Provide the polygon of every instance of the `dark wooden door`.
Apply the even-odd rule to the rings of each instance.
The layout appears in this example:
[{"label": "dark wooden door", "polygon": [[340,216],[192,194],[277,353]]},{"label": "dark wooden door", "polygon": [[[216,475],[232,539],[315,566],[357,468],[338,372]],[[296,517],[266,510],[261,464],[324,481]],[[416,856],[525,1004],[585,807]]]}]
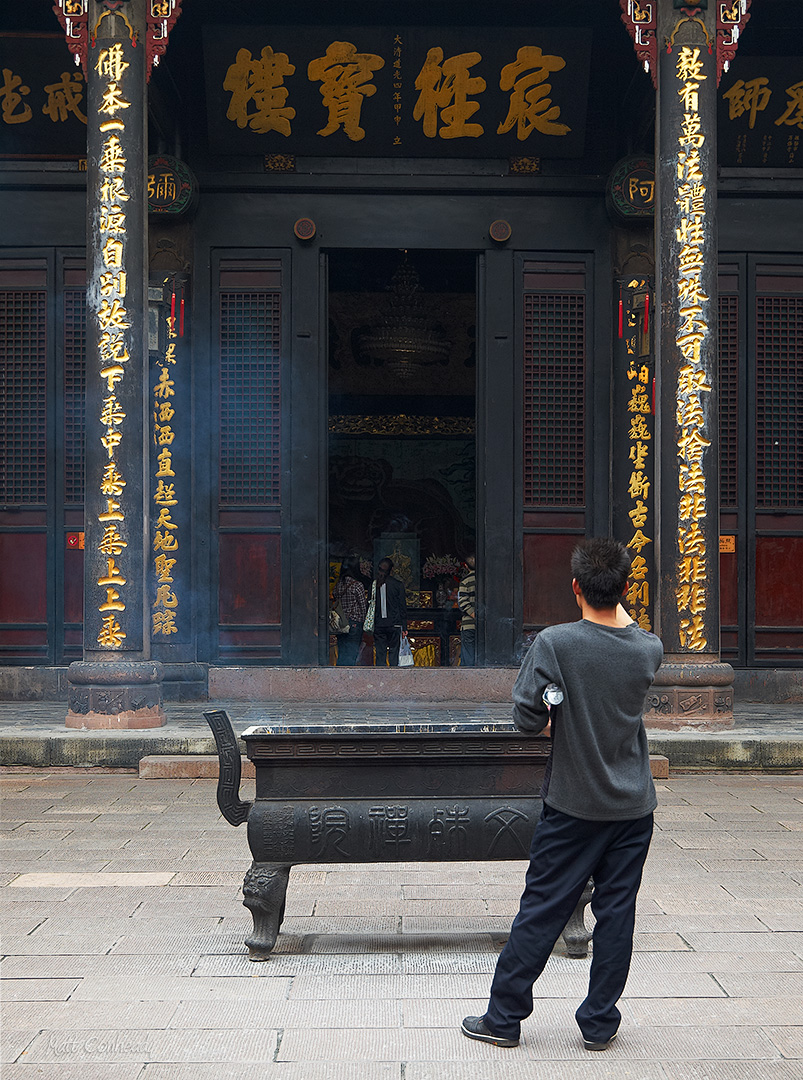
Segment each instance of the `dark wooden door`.
[{"label": "dark wooden door", "polygon": [[569,558],[575,544],[586,534],[588,503],[587,447],[589,443],[588,377],[591,317],[589,270],[584,260],[547,258],[528,258],[522,264],[522,428],[523,480],[521,497],[523,596],[522,624],[525,639],[548,624],[575,619],[577,611],[570,583]]},{"label": "dark wooden door", "polygon": [[12,664],[63,664],[82,656],[83,572],[85,297],[84,254],[52,250],[11,253],[0,259],[0,489],[0,662]]},{"label": "dark wooden door", "polygon": [[721,507],[721,613],[723,658],[738,666],[799,666],[803,663],[803,264],[800,260],[754,256],[722,259],[719,286]]},{"label": "dark wooden door", "polygon": [[217,408],[208,449],[218,464],[214,498],[217,548],[215,563],[217,610],[216,660],[226,663],[261,663],[282,661],[282,524],[283,502],[282,454],[283,436],[282,401],[286,271],[280,257],[253,252],[246,256],[224,255],[216,260],[216,303],[218,362],[213,364],[212,393]]}]

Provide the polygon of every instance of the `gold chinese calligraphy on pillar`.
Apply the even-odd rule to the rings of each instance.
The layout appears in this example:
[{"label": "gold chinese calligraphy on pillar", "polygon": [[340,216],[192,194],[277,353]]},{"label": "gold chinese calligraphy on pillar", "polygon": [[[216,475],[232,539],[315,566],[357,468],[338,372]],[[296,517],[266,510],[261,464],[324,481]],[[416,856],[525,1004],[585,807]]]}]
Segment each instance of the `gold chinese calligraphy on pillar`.
[{"label": "gold chinese calligraphy on pillar", "polygon": [[[102,617],[96,643],[105,649],[120,649],[127,635],[117,617],[126,610],[125,588],[129,580],[114,560],[123,558],[128,544],[121,532],[126,519],[124,489],[126,485],[121,464],[126,414],[118,398],[118,388],[125,378],[129,354],[126,335],[132,324],[127,306],[126,245],[128,240],[126,205],[130,198],[126,188],[128,164],[121,139],[125,131],[125,110],[131,106],[126,97],[126,72],[130,65],[125,61],[123,46],[118,42],[99,51],[95,69],[103,84],[102,104],[98,116],[102,141],[99,161],[100,183],[97,221],[102,267],[99,279],[101,300],[96,313],[101,380],[104,385],[99,420],[103,433],[99,438],[108,458],[100,483],[101,507],[97,519],[102,528],[97,547],[104,570],[96,580],[102,596],[97,608]],[[63,86],[61,98],[53,99],[66,108],[67,91]]]},{"label": "gold chinese calligraphy on pillar", "polygon": [[626,402],[624,424],[626,439],[621,436],[622,421],[615,426],[614,445],[616,458],[627,455],[625,460],[615,463],[616,476],[621,478],[616,503],[618,507],[616,525],[632,554],[631,572],[624,603],[631,617],[645,630],[652,630],[654,551],[655,452],[654,443],[654,354],[651,348],[651,328],[650,321],[652,282],[645,277],[637,277],[620,283],[618,307],[618,365],[625,375],[621,380],[625,392],[617,391],[617,401]]},{"label": "gold chinese calligraphy on pillar", "polygon": [[[166,281],[163,293],[163,325],[158,358],[152,368],[152,433],[155,462],[152,517],[153,525],[152,553],[155,582],[155,593],[151,608],[151,632],[153,638],[169,639],[170,635],[178,633],[179,597],[175,589],[176,568],[180,555],[180,529],[175,517],[179,503],[174,463],[175,439],[183,434],[181,423],[184,418],[176,413],[176,374],[178,340],[184,333],[184,286],[177,298],[175,281]],[[166,315],[168,294],[170,315]]]},{"label": "gold chinese calligraphy on pillar", "polygon": [[706,250],[706,188],[701,163],[701,151],[705,141],[699,106],[699,88],[706,79],[700,47],[682,46],[676,60],[677,92],[683,109],[677,140],[677,175],[674,200],[678,212],[676,233],[678,266],[677,279],[678,317],[675,342],[680,356],[676,392],[677,405],[679,484],[680,492],[677,540],[679,558],[676,597],[679,614],[680,647],[690,651],[704,651],[708,645],[704,622],[707,601],[706,584],[708,569],[703,523],[708,510],[708,497],[703,458],[711,443],[706,430],[712,388],[702,353],[710,332],[707,313],[709,297],[703,291],[702,276]]}]

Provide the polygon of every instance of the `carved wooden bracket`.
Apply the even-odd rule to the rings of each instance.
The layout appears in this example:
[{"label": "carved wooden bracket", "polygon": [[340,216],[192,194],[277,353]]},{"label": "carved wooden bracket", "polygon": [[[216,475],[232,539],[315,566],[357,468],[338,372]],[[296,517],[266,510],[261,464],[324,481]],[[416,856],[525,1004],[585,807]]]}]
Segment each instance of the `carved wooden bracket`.
[{"label": "carved wooden bracket", "polygon": [[56,0],[53,9],[65,32],[68,46],[74,57],[76,65],[80,65],[86,77],[89,34],[88,29],[88,0]]},{"label": "carved wooden bracket", "polygon": [[146,59],[146,78],[149,82],[152,67],[158,64],[161,56],[166,53],[169,35],[181,12],[181,6],[182,0],[148,0],[147,4]]},{"label": "carved wooden bracket", "polygon": [[[146,27],[145,36],[146,58],[146,80],[149,81],[152,68],[166,52],[170,33],[181,12],[182,0],[146,0]],[[87,77],[87,60],[91,34],[95,31],[89,24],[89,0],[56,0],[53,9],[65,32],[68,47],[75,57],[76,65],[80,65]],[[125,14],[125,0],[99,0],[101,6],[106,8],[108,13],[120,13],[131,27]],[[133,37],[137,36],[136,31],[132,31]]]},{"label": "carved wooden bracket", "polygon": [[748,10],[753,0],[717,0],[716,11],[717,86],[723,73],[727,71],[732,60],[735,56],[739,37],[750,17]]},{"label": "carved wooden bracket", "polygon": [[658,0],[619,0],[623,13],[621,17],[633,41],[637,57],[643,64],[644,68],[650,75],[653,85],[657,90],[657,12]]}]

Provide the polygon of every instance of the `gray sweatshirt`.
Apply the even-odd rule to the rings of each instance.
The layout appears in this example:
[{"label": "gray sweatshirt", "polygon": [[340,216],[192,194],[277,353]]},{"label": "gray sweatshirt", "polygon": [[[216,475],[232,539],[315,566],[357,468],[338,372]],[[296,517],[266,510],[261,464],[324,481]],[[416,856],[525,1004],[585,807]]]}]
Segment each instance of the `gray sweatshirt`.
[{"label": "gray sweatshirt", "polygon": [[650,771],[648,744],[642,716],[645,698],[664,654],[660,639],[633,624],[618,629],[582,620],[549,627],[539,634],[525,657],[513,690],[513,719],[518,729],[536,734],[545,728],[550,716],[541,698],[546,685],[556,682],[564,691],[564,702],[553,710],[553,746],[551,773],[543,799],[551,808],[585,820],[627,820],[645,816],[656,808],[657,802]]}]

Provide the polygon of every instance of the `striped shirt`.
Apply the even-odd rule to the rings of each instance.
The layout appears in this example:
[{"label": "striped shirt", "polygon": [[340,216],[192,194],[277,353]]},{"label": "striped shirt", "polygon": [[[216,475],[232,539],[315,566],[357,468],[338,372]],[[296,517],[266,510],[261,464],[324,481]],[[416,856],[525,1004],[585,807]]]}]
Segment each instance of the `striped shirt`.
[{"label": "striped shirt", "polygon": [[475,611],[476,601],[476,582],[475,571],[470,571],[460,584],[458,592],[458,606],[461,612],[461,630],[471,630],[476,628],[476,615]]}]

